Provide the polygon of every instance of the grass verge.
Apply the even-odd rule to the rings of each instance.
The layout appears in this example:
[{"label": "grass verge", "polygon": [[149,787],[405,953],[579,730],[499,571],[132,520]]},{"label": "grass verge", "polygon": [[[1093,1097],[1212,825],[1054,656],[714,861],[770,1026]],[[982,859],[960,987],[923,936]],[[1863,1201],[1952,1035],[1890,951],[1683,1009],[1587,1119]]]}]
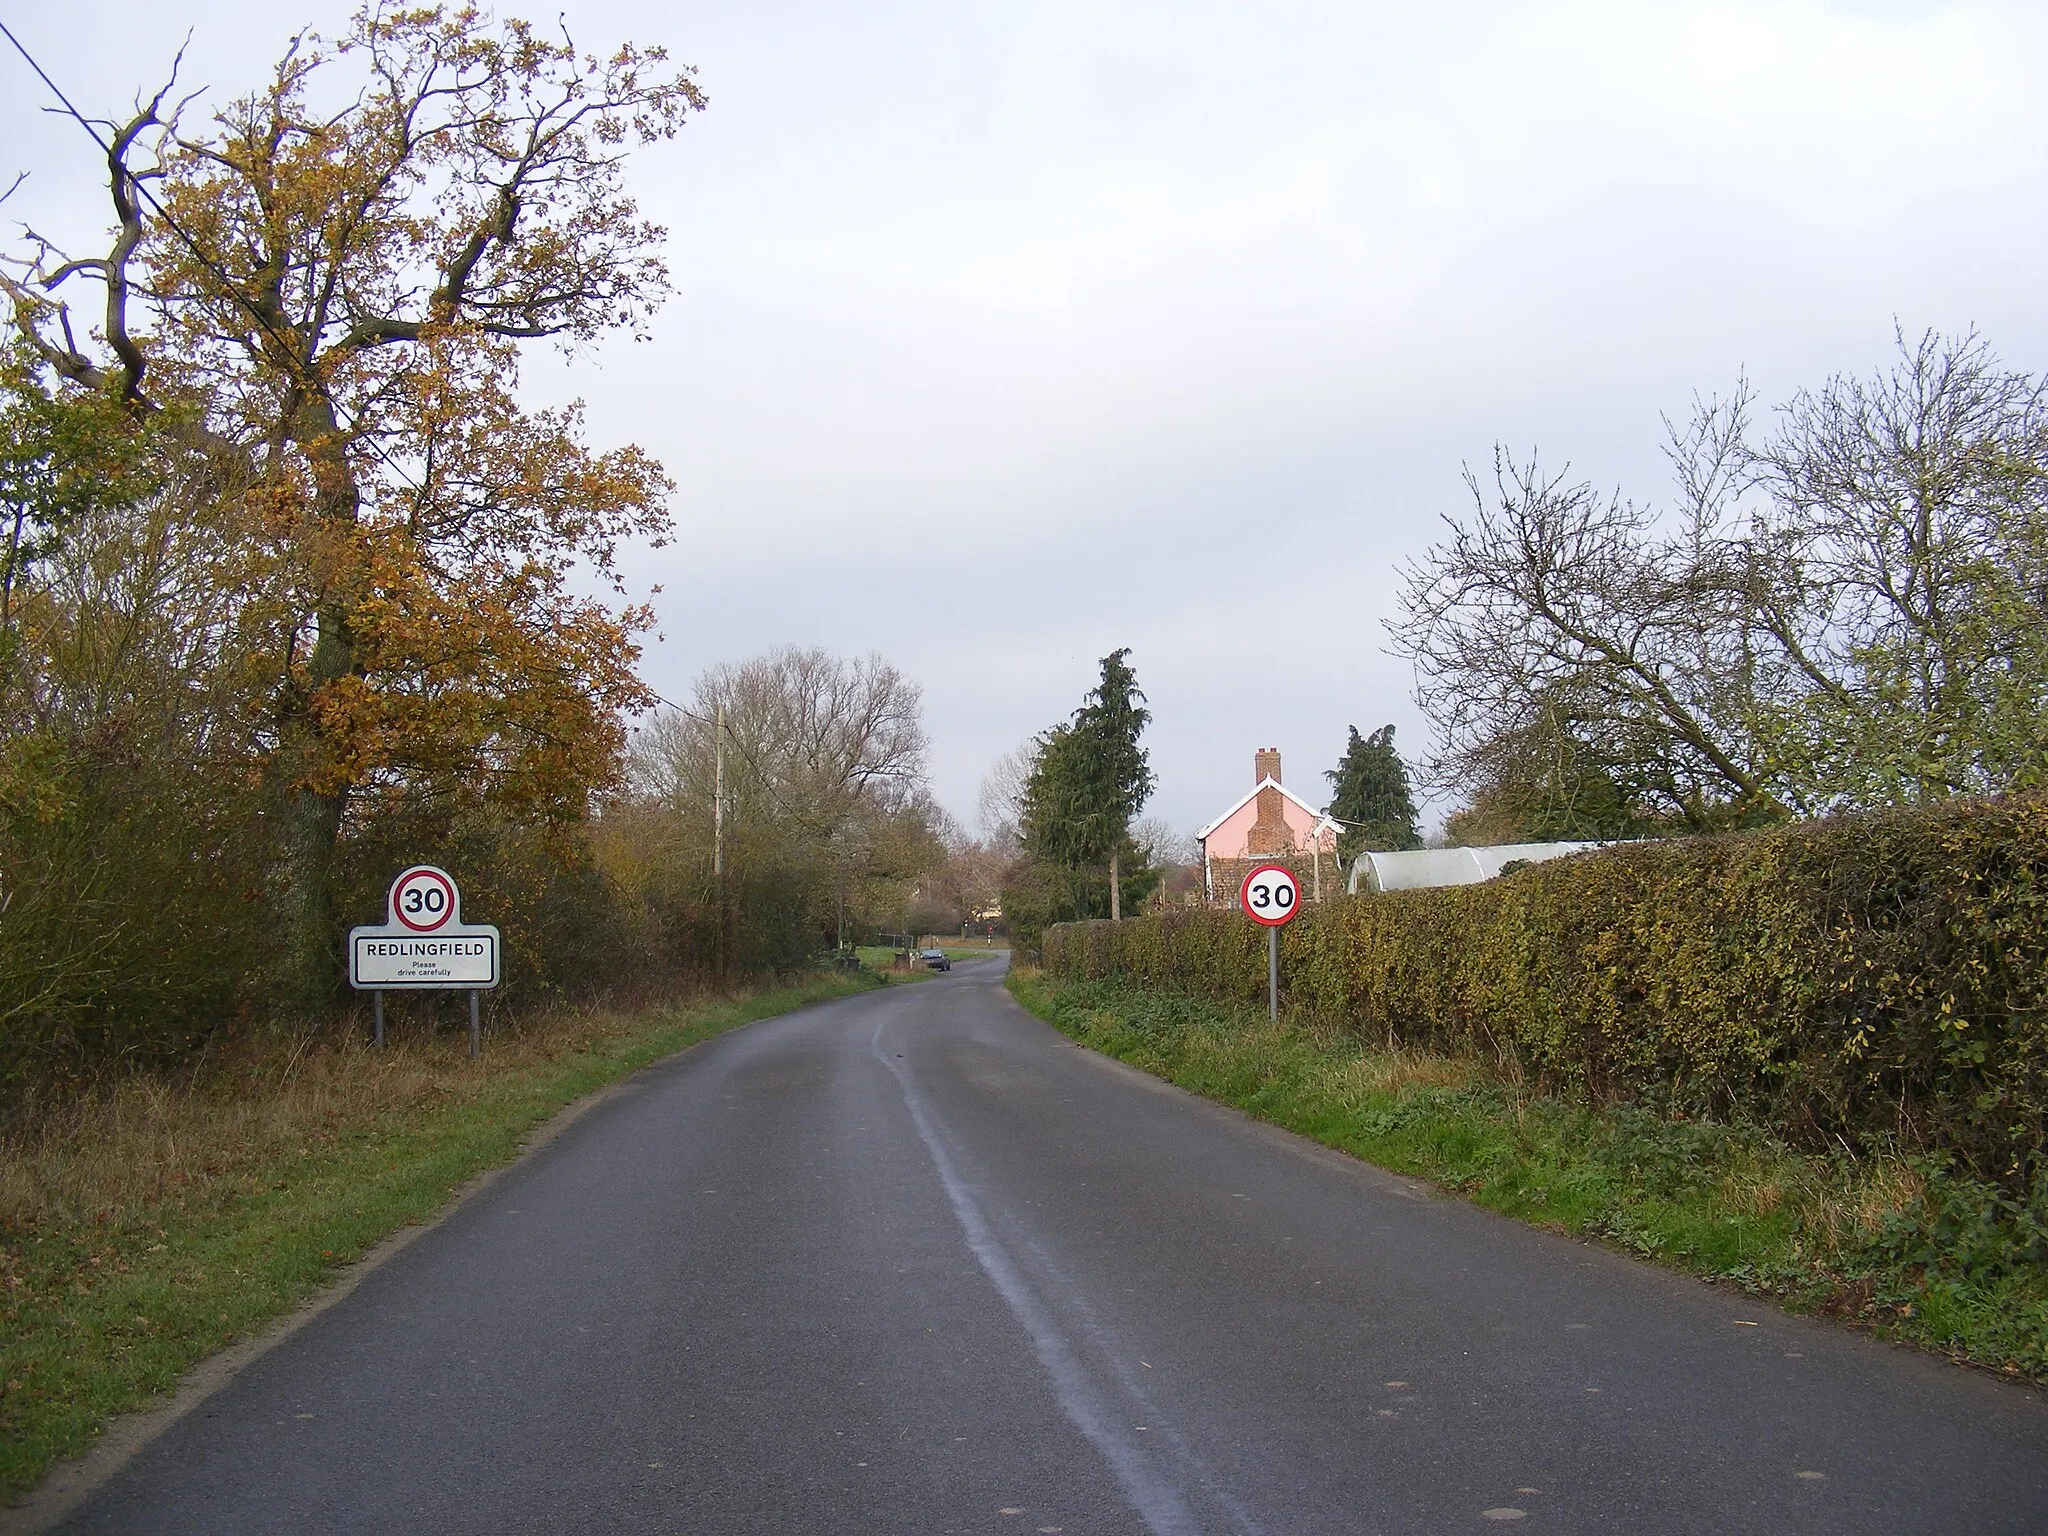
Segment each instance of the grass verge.
[{"label": "grass verge", "polygon": [[920,964],[901,971],[895,969],[896,961],[901,952],[887,946],[860,946],[855,952],[861,963],[866,969],[884,978],[898,981],[926,979],[935,973]]},{"label": "grass verge", "polygon": [[873,977],[835,977],[723,999],[685,999],[645,1008],[562,1008],[526,1015],[491,1031],[482,1061],[467,1060],[465,1027],[438,1033],[400,1025],[388,1050],[375,1052],[354,1029],[292,1042],[242,1041],[184,1083],[136,1078],[47,1110],[0,1145],[0,1502],[25,1494],[55,1461],[84,1449],[109,1418],[172,1390],[191,1365],[305,1301],[345,1266],[398,1228],[430,1218],[463,1182],[516,1156],[523,1137],[567,1104],[648,1063],[741,1024],[875,985]]},{"label": "grass verge", "polygon": [[1877,1149],[1842,1149],[1831,1157],[1798,1152],[1759,1125],[1715,1122],[1640,1101],[1591,1107],[1539,1093],[1482,1063],[1369,1047],[1349,1032],[1284,1020],[1277,1029],[1258,1011],[1100,982],[1073,982],[1013,969],[1008,984],[1023,1005],[1076,1041],[1186,1088],[1390,1169],[1423,1177],[1503,1214],[1624,1249],[1648,1259],[2008,1374],[2048,1382],[2048,1197],[2028,1201]]},{"label": "grass verge", "polygon": [[[864,967],[883,975],[892,975],[896,980],[926,978],[937,973],[920,963],[913,965],[907,973],[893,969],[900,951],[888,946],[860,946],[855,952]],[[940,948],[954,964],[969,960],[989,958],[1007,953],[1007,948],[967,943],[940,942],[930,947]]]}]

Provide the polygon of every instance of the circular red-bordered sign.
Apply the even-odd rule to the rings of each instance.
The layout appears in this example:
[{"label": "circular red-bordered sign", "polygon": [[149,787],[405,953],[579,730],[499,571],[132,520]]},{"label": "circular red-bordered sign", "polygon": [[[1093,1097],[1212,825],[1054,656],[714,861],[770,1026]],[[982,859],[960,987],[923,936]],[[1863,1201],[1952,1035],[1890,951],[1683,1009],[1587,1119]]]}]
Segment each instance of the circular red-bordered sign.
[{"label": "circular red-bordered sign", "polygon": [[1277,927],[1289,922],[1299,909],[1300,899],[1299,884],[1292,872],[1282,865],[1268,863],[1254,868],[1246,876],[1240,888],[1240,906],[1244,914],[1256,922],[1269,927]]},{"label": "circular red-bordered sign", "polygon": [[456,889],[452,881],[442,870],[429,866],[417,866],[404,872],[395,880],[390,892],[390,911],[398,923],[415,932],[426,933],[438,930],[454,918],[457,907]]}]

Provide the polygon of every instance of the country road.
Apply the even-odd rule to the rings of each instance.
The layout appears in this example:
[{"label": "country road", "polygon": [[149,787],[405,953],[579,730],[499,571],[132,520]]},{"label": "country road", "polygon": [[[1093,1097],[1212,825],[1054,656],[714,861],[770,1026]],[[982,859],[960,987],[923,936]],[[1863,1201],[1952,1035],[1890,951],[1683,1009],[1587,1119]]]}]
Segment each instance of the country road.
[{"label": "country road", "polygon": [[1121,1533],[1698,1532],[2041,1532],[2048,1529],[2048,1414],[2039,1393],[1907,1353],[1504,1220],[1194,1099],[1073,1046],[1015,1006],[985,962],[749,1026],[643,1072],[175,1424],[59,1527],[74,1532],[301,1533]]}]

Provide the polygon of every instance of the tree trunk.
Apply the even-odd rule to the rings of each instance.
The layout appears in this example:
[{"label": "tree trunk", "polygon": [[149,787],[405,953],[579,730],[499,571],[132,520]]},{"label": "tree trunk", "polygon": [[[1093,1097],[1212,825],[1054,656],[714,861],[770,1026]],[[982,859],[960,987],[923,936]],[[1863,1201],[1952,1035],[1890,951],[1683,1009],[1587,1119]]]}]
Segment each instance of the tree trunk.
[{"label": "tree trunk", "polygon": [[[350,595],[339,589],[338,572],[321,571],[321,591],[314,615],[314,644],[306,662],[304,688],[287,686],[279,724],[279,749],[271,771],[280,795],[286,953],[285,1000],[289,1006],[316,1012],[333,1005],[342,979],[339,925],[332,880],[335,851],[349,790],[313,704],[322,692],[340,679],[361,673],[361,665],[349,615]],[[324,399],[306,398],[288,416],[292,439],[308,454],[314,477],[314,516],[321,525],[353,527],[359,515],[361,496],[332,408]]]},{"label": "tree trunk", "polygon": [[283,841],[285,953],[284,1001],[295,1010],[318,1014],[335,1002],[340,978],[339,928],[332,884],[333,853],[343,812],[343,796],[299,788],[286,790],[281,829]]},{"label": "tree trunk", "polygon": [[1112,853],[1109,869],[1111,917],[1111,921],[1120,921],[1120,881],[1119,854]]},{"label": "tree trunk", "polygon": [[[282,799],[286,1003],[297,1008],[318,1012],[334,1002],[340,977],[339,927],[331,879],[334,854],[345,805],[345,787],[325,785],[328,752],[319,727],[304,698],[294,701],[280,731],[280,748],[273,770]],[[345,616],[325,605],[317,619],[318,635],[310,661],[310,693],[352,670],[354,648],[348,637]]]}]

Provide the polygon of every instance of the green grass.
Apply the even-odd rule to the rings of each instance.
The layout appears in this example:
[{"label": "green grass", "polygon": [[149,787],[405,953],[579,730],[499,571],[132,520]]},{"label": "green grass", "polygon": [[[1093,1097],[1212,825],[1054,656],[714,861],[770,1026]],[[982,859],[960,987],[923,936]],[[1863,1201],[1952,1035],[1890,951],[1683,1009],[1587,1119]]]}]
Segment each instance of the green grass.
[{"label": "green grass", "polygon": [[[891,971],[899,951],[889,946],[861,946],[856,951],[861,963],[870,970],[901,980],[908,979],[924,979],[936,974],[920,962],[909,973]],[[929,947],[939,947],[953,962],[990,957],[1005,952],[1000,949],[942,942]]]},{"label": "green grass", "polygon": [[1762,1126],[1697,1119],[1671,1107],[1633,1102],[1590,1106],[1539,1093],[1480,1063],[1369,1048],[1351,1033],[1284,1021],[1276,1030],[1263,1013],[1100,982],[1064,982],[1036,973],[1011,973],[1010,988],[1024,1005],[1077,1041],[1184,1087],[1390,1169],[1423,1177],[1495,1211],[1553,1230],[1600,1241],[1662,1264],[2013,1375],[2048,1381],[2048,1197],[2025,1201],[1879,1150],[1817,1156],[1795,1150]]},{"label": "green grass", "polygon": [[924,979],[935,973],[920,965],[913,966],[908,972],[894,971],[893,966],[900,951],[888,946],[862,946],[855,950],[862,965],[869,970],[896,981]]},{"label": "green grass", "polygon": [[562,1012],[490,1040],[482,1063],[468,1063],[461,1036],[400,1041],[381,1055],[346,1037],[284,1059],[256,1047],[204,1084],[131,1083],[78,1109],[68,1122],[0,1148],[0,1420],[0,1499],[19,1497],[56,1461],[84,1449],[109,1418],[173,1390],[191,1365],[312,1297],[343,1267],[400,1227],[432,1218],[466,1180],[514,1158],[524,1136],[571,1102],[645,1065],[738,1025],[873,985],[873,978],[832,978],[726,1000],[620,1012]]}]

